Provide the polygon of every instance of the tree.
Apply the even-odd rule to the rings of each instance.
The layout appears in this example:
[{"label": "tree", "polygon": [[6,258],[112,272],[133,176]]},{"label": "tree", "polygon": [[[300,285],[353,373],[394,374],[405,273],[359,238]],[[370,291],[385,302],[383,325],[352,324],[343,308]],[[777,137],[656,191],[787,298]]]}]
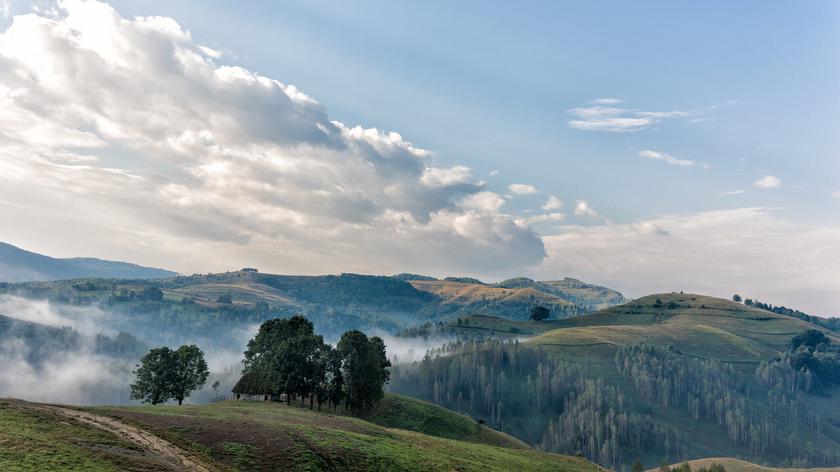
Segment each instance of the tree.
[{"label": "tree", "polygon": [[359,414],[371,408],[384,394],[383,390],[384,384],[390,380],[390,373],[389,368],[391,364],[387,357],[383,340],[378,337],[367,338],[365,334],[355,329],[344,333],[338,344],[338,350],[341,357],[341,371],[344,382],[345,404],[352,413]]},{"label": "tree", "polygon": [[167,347],[162,347],[151,350],[144,356],[134,372],[137,380],[131,386],[131,398],[141,400],[145,403],[150,403],[154,405],[168,401],[172,396],[170,385],[170,378],[175,362],[174,352]]},{"label": "tree", "polygon": [[823,332],[815,329],[810,329],[793,337],[790,344],[790,348],[794,350],[803,345],[809,347],[814,348],[820,344],[830,344],[831,342],[829,338],[827,338]]},{"label": "tree", "polygon": [[180,406],[184,399],[189,396],[191,392],[202,387],[205,383],[209,373],[207,364],[204,358],[203,352],[195,345],[183,345],[173,352],[175,360],[171,373],[170,386],[173,397],[177,400]]},{"label": "tree", "polygon": [[632,472],[643,472],[644,468],[640,459],[640,458],[637,457],[632,467]]},{"label": "tree", "polygon": [[733,301],[739,303],[742,301],[742,297],[738,294],[734,294],[732,298]]},{"label": "tree", "polygon": [[536,306],[531,309],[531,314],[530,319],[536,321],[542,321],[548,319],[550,315],[550,311],[546,308],[542,306]]},{"label": "tree", "polygon": [[261,325],[257,334],[248,344],[244,361],[246,373],[256,369],[263,375],[268,376],[267,382],[275,387],[270,394],[286,394],[288,404],[293,397],[301,397],[312,396],[319,381],[319,351],[324,344],[321,336],[315,335],[312,323],[302,316],[294,316],[287,319],[268,320]]},{"label": "tree", "polygon": [[217,303],[224,304],[232,304],[232,296],[228,293],[224,294],[221,294],[217,299]]},{"label": "tree", "polygon": [[161,289],[155,286],[151,286],[143,289],[140,295],[140,299],[151,301],[163,301],[164,294]]}]

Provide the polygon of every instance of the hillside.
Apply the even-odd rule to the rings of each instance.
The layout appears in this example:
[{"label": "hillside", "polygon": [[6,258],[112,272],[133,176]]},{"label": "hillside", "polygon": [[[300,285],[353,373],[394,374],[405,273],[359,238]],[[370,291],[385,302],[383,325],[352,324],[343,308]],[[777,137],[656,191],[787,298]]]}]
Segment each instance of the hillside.
[{"label": "hillside", "polygon": [[[446,346],[429,359],[396,369],[392,390],[419,397],[484,420],[494,427],[547,450],[570,453],[580,450],[597,463],[611,467],[628,466],[637,455],[648,465],[658,464],[663,458],[739,457],[767,464],[840,465],[840,390],[830,382],[820,388],[814,373],[791,369],[784,359],[792,338],[809,329],[821,330],[834,345],[840,343],[840,335],[800,319],[708,296],[672,293],[649,296],[588,315],[546,322],[516,321],[485,316],[469,316],[447,323],[448,332],[484,333],[484,341]],[[495,341],[487,338],[518,339],[516,343]]]},{"label": "hillside", "polygon": [[[49,300],[62,307],[95,307],[109,313],[100,323],[113,330],[136,333],[149,343],[198,342],[206,338],[226,348],[241,350],[241,330],[268,319],[304,313],[328,337],[337,336],[348,329],[377,330],[393,332],[428,321],[446,320],[475,313],[525,319],[534,305],[543,304],[555,310],[555,316],[564,317],[589,312],[589,305],[577,305],[558,296],[528,288],[507,289],[478,283],[468,284],[462,282],[402,280],[403,276],[393,277],[350,274],[315,276],[294,276],[267,274],[250,271],[237,271],[217,274],[201,274],[153,280],[95,278],[10,284],[0,284],[0,295],[14,295],[28,299]],[[169,329],[163,332],[148,329],[166,322]]]},{"label": "hillside", "polygon": [[130,263],[104,260],[91,258],[78,258],[58,259],[24,250],[6,243],[0,243],[0,282],[46,281],[96,277],[105,278],[150,279],[173,277],[179,274],[161,269],[145,267]]},{"label": "hillside", "polygon": [[[768,467],[736,459],[724,457],[722,458],[708,458],[689,461],[688,462],[694,472],[702,467],[709,468],[713,463],[723,465],[727,472],[840,472],[840,467],[822,468],[784,468]],[[659,469],[651,469],[647,472],[655,472]],[[676,467],[681,464],[672,464],[671,467]]]},{"label": "hillside", "polygon": [[225,471],[229,470],[350,471],[382,470],[419,471],[506,471],[510,470],[557,471],[597,471],[593,464],[580,459],[519,448],[512,448],[441,438],[395,428],[386,428],[360,419],[316,412],[275,403],[225,402],[202,406],[182,406],[100,407],[74,410],[11,400],[0,401],[0,433],[4,447],[0,455],[0,468],[11,471],[92,470],[160,471],[175,470]]}]

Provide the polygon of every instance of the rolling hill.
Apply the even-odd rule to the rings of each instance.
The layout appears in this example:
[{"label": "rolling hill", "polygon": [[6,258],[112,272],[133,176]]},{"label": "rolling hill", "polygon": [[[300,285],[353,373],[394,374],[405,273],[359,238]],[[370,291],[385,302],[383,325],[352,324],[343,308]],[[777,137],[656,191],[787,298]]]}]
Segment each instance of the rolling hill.
[{"label": "rolling hill", "polygon": [[[464,419],[446,411],[431,412],[444,421],[435,427],[441,437],[380,425],[361,419],[313,411],[275,403],[225,402],[201,406],[182,406],[103,407],[78,409],[3,399],[0,403],[0,436],[4,446],[0,453],[0,468],[11,471],[94,470],[160,471],[173,470],[205,471],[260,470],[316,471],[324,470],[345,471],[388,470],[413,471],[506,471],[510,470],[557,471],[597,471],[596,465],[578,458],[538,452],[489,431],[475,435],[479,425],[464,428]],[[421,408],[420,413],[439,408],[407,400],[396,401],[404,409]],[[387,414],[384,421],[414,423],[410,416],[403,419]]]},{"label": "rolling hill", "polygon": [[[840,472],[840,467],[820,468],[784,468],[768,467],[737,459],[724,457],[722,458],[708,458],[689,461],[688,462],[694,472],[704,467],[707,469],[713,464],[719,464],[725,467],[726,472]],[[655,472],[659,469],[650,469],[649,472]],[[681,464],[674,464],[670,467],[676,467]]]},{"label": "rolling hill", "polygon": [[0,243],[0,282],[46,281],[97,277],[101,278],[154,279],[172,277],[179,274],[161,269],[145,267],[130,263],[104,260],[91,258],[74,258],[62,259],[54,258],[21,249],[6,243]]},{"label": "rolling hill", "polygon": [[[673,293],[653,295],[587,315],[546,322],[518,321],[485,316],[470,316],[448,322],[446,328],[449,332],[481,334],[479,342],[466,342],[439,350],[435,356],[397,370],[392,390],[425,399],[471,416],[484,418],[494,427],[549,451],[572,453],[580,449],[592,460],[609,467],[628,466],[637,455],[650,466],[664,459],[676,460],[709,457],[735,457],[770,465],[840,465],[840,393],[837,386],[811,387],[815,374],[789,368],[784,358],[793,337],[807,330],[821,330],[834,345],[840,343],[840,334],[798,318],[703,295]],[[519,339],[514,343],[491,339]]]}]

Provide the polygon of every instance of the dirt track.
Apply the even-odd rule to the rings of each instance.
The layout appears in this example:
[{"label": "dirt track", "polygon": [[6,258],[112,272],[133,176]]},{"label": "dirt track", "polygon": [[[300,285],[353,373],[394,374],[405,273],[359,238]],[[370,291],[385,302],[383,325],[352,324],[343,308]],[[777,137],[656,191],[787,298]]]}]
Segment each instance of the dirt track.
[{"label": "dirt track", "polygon": [[212,470],[194,460],[190,455],[180,448],[146,431],[126,424],[112,418],[87,412],[54,406],[42,405],[38,407],[53,412],[109,432],[140,447],[170,464],[174,470],[197,472],[212,472]]}]

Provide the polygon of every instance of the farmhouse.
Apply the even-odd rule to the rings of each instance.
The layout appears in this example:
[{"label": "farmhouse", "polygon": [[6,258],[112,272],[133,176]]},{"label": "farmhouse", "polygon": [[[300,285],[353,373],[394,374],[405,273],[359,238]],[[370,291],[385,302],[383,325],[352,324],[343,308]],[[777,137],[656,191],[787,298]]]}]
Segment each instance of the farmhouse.
[{"label": "farmhouse", "polygon": [[268,376],[257,372],[246,372],[233,388],[232,391],[236,400],[265,401],[285,401],[285,394],[275,394]]}]

